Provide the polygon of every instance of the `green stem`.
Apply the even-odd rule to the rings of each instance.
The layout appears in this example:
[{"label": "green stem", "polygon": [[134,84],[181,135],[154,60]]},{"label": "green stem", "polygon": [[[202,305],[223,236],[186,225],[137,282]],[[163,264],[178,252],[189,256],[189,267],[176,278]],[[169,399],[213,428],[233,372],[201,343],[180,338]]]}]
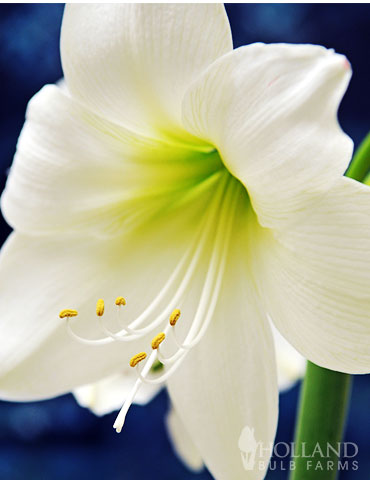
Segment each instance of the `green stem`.
[{"label": "green stem", "polygon": [[[338,472],[338,457],[334,450],[338,451],[338,444],[342,439],[349,400],[349,395],[351,383],[351,376],[319,367],[311,362],[307,362],[307,369],[302,388],[295,439],[294,463],[296,468],[291,471],[291,480],[335,480]],[[345,175],[359,181],[364,181],[370,170],[370,132],[357,150]]]},{"label": "green stem", "polygon": [[370,169],[370,132],[365,138],[356,151],[346,173],[346,176],[362,182],[364,180]]},{"label": "green stem", "polygon": [[338,463],[339,459],[334,450],[338,451],[338,444],[342,439],[348,404],[351,381],[350,375],[332,371],[319,367],[308,361],[301,397],[299,417],[296,434],[295,449],[295,470],[292,469],[291,480],[335,480],[338,469]]}]

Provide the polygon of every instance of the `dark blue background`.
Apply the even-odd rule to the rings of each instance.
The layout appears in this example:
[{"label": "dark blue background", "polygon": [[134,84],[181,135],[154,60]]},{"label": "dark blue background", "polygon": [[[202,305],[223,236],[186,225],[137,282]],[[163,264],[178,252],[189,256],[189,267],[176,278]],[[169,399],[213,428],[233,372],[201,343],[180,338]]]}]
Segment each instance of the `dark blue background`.
[{"label": "dark blue background", "polygon": [[[117,436],[112,428],[115,414],[99,419],[78,406],[71,395],[44,402],[22,404],[0,403],[0,480],[77,480],[85,479],[134,480],[150,478],[165,480],[189,480],[196,477],[185,469],[172,453],[163,425],[163,417],[167,408],[167,398],[164,392],[146,407],[132,407],[123,433]],[[347,55],[354,70],[353,80],[340,109],[340,121],[345,131],[358,143],[370,129],[370,72],[369,51],[370,29],[370,6],[365,4],[235,4],[227,6],[236,46],[257,41],[272,42],[314,43],[327,46]],[[45,84],[57,81],[62,75],[59,54],[59,37],[63,6],[59,4],[1,4],[0,9],[0,83],[1,106],[0,123],[0,180],[2,188],[15,150],[16,141],[23,123],[25,109],[29,98]],[[368,479],[370,469],[369,426],[370,386],[369,377],[361,376],[355,378],[346,436],[347,441],[356,442],[359,447],[359,471],[342,472],[340,479]],[[277,440],[286,442],[292,440],[298,393],[298,386],[281,396],[280,420]],[[287,479],[287,472],[280,469],[267,474],[268,480]],[[10,230],[2,220],[0,234],[3,242]],[[205,472],[197,476],[200,480],[210,479],[209,473]]]}]

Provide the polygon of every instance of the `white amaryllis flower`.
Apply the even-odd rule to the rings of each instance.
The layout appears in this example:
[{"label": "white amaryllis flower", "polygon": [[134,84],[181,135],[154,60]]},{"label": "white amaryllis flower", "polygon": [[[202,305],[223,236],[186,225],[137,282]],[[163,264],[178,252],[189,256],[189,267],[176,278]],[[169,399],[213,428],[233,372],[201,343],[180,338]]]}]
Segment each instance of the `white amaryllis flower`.
[{"label": "white amaryllis flower", "polygon": [[[3,398],[21,400],[48,398],[119,372],[133,354],[150,349],[150,339],[162,329],[169,337],[137,369],[140,376],[115,425],[120,431],[126,411],[141,383],[165,380],[176,412],[215,479],[259,479],[265,475],[259,468],[245,472],[237,441],[246,426],[253,430],[257,442],[272,443],[276,429],[278,392],[273,342],[267,312],[281,333],[306,357],[321,366],[350,373],[368,373],[370,364],[370,188],[343,176],[352,154],[352,142],[339,128],[336,110],[350,78],[350,66],[344,57],[322,47],[307,45],[251,45],[233,51],[229,26],[221,5],[74,5],[67,7],[63,23],[61,46],[67,93],[56,86],[47,86],[32,99],[2,202],[3,213],[15,230],[3,248],[0,261],[2,329],[0,390]],[[66,317],[73,339],[68,336],[65,320],[58,319],[58,311],[67,307],[79,310],[77,318]],[[175,307],[183,312],[175,327],[168,325],[168,316]],[[102,303],[98,303],[99,323],[93,320],[95,299],[104,298],[107,306],[104,317]],[[123,309],[123,327],[116,327],[112,308]],[[150,369],[158,355],[166,366],[157,374]],[[114,307],[114,299],[123,294],[128,300],[126,307]],[[270,458],[266,448],[260,461]]]}]

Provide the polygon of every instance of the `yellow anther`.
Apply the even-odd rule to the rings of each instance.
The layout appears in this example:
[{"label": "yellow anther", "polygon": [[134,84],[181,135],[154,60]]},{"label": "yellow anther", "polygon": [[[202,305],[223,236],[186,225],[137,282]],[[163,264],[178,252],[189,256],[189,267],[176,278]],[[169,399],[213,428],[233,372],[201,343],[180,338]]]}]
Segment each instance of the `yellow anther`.
[{"label": "yellow anther", "polygon": [[148,356],[147,355],[145,352],[140,352],[132,357],[129,363],[130,366],[133,367],[134,367]]},{"label": "yellow anther", "polygon": [[119,297],[116,298],[115,303],[117,306],[126,305],[126,301],[124,297],[119,296]]},{"label": "yellow anther", "polygon": [[59,314],[59,316],[60,318],[73,317],[77,316],[78,314],[77,310],[71,309],[63,309]]},{"label": "yellow anther", "polygon": [[161,332],[162,333],[158,333],[152,340],[151,345],[153,350],[158,349],[159,345],[165,340],[165,333]]},{"label": "yellow anther", "polygon": [[103,316],[104,312],[104,301],[103,299],[99,299],[97,302],[96,307],[96,313],[98,317]]},{"label": "yellow anther", "polygon": [[179,309],[175,309],[171,314],[170,317],[169,322],[171,326],[175,326],[177,322],[180,317],[181,313]]}]

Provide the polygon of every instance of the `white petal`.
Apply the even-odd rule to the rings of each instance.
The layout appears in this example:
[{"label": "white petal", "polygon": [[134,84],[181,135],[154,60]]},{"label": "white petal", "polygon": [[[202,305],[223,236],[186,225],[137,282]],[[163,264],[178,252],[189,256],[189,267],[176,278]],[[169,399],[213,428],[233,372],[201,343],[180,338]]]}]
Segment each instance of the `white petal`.
[{"label": "white petal", "polygon": [[177,198],[181,197],[188,186],[200,183],[221,165],[214,154],[201,153],[176,145],[165,144],[142,137],[101,119],[87,111],[70,98],[68,94],[55,86],[46,86],[31,100],[27,113],[27,119],[18,143],[16,155],[2,200],[3,213],[8,222],[19,231],[32,234],[55,232],[88,232],[100,236],[116,234],[134,228],[164,210],[170,204],[175,205]]},{"label": "white petal", "polygon": [[[103,298],[106,302],[106,317],[110,328],[117,330],[114,301],[117,296],[124,295],[127,301],[124,311],[125,318],[133,320],[159,295],[194,238],[194,229],[199,223],[199,213],[193,206],[180,214],[168,215],[153,224],[149,224],[137,234],[117,237],[107,240],[61,236],[57,238],[46,236],[27,236],[14,233],[3,248],[0,257],[0,309],[2,313],[2,329],[0,355],[0,391],[3,398],[23,400],[48,397],[69,391],[78,386],[93,382],[119,371],[126,365],[132,355],[149,347],[152,334],[143,338],[142,342],[124,343],[120,342],[98,347],[83,346],[68,336],[64,321],[58,318],[59,311],[65,308],[75,308],[80,312],[74,323],[77,333],[90,339],[104,336],[96,324],[95,305],[97,298]],[[151,323],[172,299],[178,286],[178,279],[166,292],[159,304],[146,323]],[[197,199],[196,205],[204,212],[204,206]]]},{"label": "white petal", "polygon": [[[99,416],[107,414],[120,409],[125,400],[128,396],[137,378],[136,372],[128,367],[122,369],[122,373],[112,375],[94,383],[81,386],[75,389],[73,393],[78,403],[82,406],[88,408],[94,413]],[[148,403],[158,392],[161,387],[157,385],[144,384],[135,396],[134,403],[141,405]]]},{"label": "white petal", "polygon": [[203,460],[180,419],[173,407],[172,406],[166,417],[166,426],[175,452],[182,461],[191,471],[198,472],[202,471],[204,467]]},{"label": "white petal", "polygon": [[183,106],[184,122],[191,132],[214,144],[220,152],[224,162],[231,172],[246,185],[262,226],[273,226],[277,223],[289,222],[291,213],[298,211],[309,201],[317,200],[345,170],[351,157],[352,142],[340,129],[337,119],[337,109],[350,77],[350,68],[346,58],[320,46],[276,44],[271,45],[256,44],[238,49],[215,62],[193,85],[186,94]]},{"label": "white petal", "polygon": [[[237,226],[233,233],[233,246],[227,259],[227,265],[214,317],[205,335],[195,349],[189,353],[182,366],[169,380],[169,394],[176,410],[211,473],[216,480],[241,479],[263,479],[266,469],[260,466],[260,460],[266,468],[269,460],[268,448],[273,444],[277,420],[277,405],[278,391],[276,375],[275,355],[272,334],[267,318],[261,312],[258,305],[254,286],[248,264],[250,259],[243,252],[249,252],[248,243],[248,236],[243,234],[243,225],[246,220],[245,215],[239,214]],[[247,471],[244,467],[240,448],[247,450],[246,437],[247,432],[251,435],[252,450],[255,445],[254,440],[262,443],[265,450],[257,449],[252,469]]]},{"label": "white petal", "polygon": [[370,373],[370,188],[343,176],[319,203],[308,207],[295,217],[296,223],[286,230],[276,231],[273,236],[268,230],[259,236],[260,251],[256,251],[256,267],[259,271],[260,288],[265,298],[267,308],[276,326],[292,345],[309,360],[323,367],[348,373]]},{"label": "white petal", "polygon": [[181,103],[185,90],[200,72],[220,56],[232,49],[231,33],[227,17],[223,6],[214,4],[205,5],[193,4],[110,4],[78,5],[67,5],[63,21],[61,43],[62,63],[67,84],[72,94],[96,112],[111,120],[140,132],[152,132],[156,129],[172,130],[179,128],[181,116]]},{"label": "white petal", "polygon": [[285,339],[276,328],[272,322],[271,323],[275,347],[279,390],[284,391],[290,388],[300,379],[304,376],[306,361],[304,357],[297,352],[291,344],[285,340]]}]

